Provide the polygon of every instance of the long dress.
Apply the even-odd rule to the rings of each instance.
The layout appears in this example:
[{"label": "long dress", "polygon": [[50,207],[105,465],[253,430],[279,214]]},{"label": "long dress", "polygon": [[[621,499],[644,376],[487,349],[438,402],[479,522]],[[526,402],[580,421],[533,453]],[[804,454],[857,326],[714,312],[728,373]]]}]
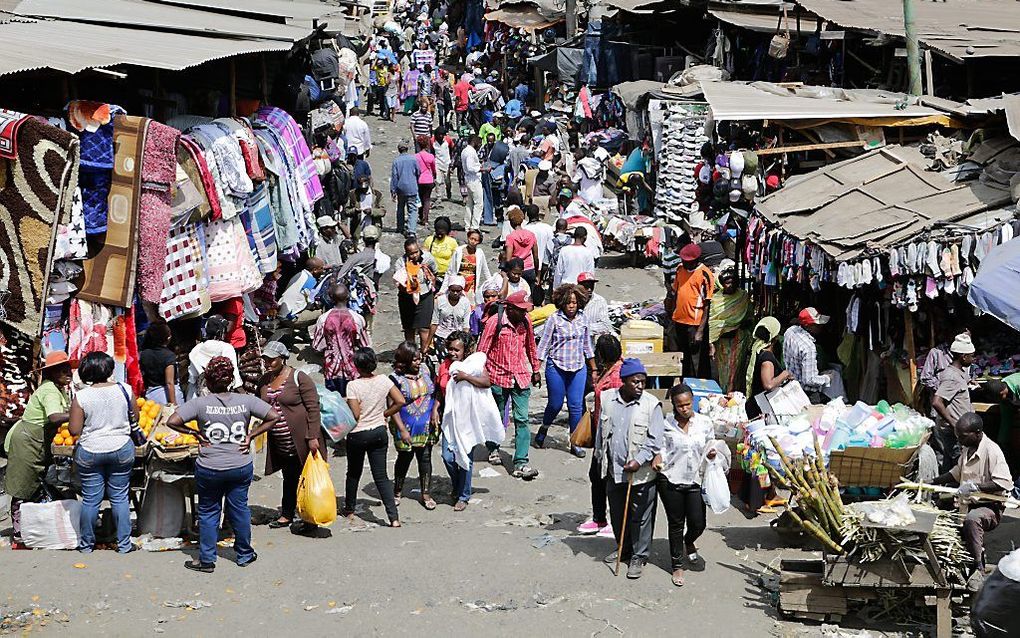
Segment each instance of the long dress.
[{"label": "long dress", "polygon": [[710,342],[715,345],[715,360],[718,373],[718,381],[724,392],[744,391],[744,372],[747,366],[747,358],[751,341],[751,335],[743,325],[751,310],[750,298],[744,290],[737,290],[734,294],[726,295],[718,291],[712,301],[708,325]]},{"label": "long dress", "polygon": [[401,419],[411,435],[411,445],[402,442],[394,429],[394,438],[395,446],[398,451],[408,451],[414,448],[434,445],[438,439],[438,431],[432,426],[431,417],[433,406],[435,400],[434,395],[435,385],[426,368],[422,367],[418,376],[413,377],[397,374],[391,375],[391,379],[401,392],[405,400],[405,404],[400,411]]}]

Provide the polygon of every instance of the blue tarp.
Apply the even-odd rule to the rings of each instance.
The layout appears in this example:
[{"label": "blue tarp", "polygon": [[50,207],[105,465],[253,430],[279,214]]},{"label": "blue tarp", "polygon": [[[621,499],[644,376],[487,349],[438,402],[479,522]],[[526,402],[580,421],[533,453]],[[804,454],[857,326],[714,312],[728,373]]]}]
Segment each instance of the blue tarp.
[{"label": "blue tarp", "polygon": [[977,308],[999,319],[1016,330],[1020,330],[1020,295],[1017,291],[1020,284],[1020,237],[995,247],[980,264],[979,269],[968,293],[968,301]]}]

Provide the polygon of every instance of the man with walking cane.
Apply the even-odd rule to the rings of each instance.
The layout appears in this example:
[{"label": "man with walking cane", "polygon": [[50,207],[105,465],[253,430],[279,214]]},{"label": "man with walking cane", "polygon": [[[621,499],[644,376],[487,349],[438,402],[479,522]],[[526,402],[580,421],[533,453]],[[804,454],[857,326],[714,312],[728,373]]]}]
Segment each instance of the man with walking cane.
[{"label": "man with walking cane", "polygon": [[609,565],[615,563],[617,575],[621,560],[628,563],[627,578],[639,579],[649,554],[653,533],[656,502],[655,473],[650,463],[659,451],[663,437],[664,419],[659,399],[644,392],[647,375],[644,367],[638,359],[628,358],[623,361],[620,371],[622,386],[618,389],[605,390],[602,395],[602,408],[594,445],[594,452],[598,457],[606,482],[611,521],[619,549],[604,560]]}]

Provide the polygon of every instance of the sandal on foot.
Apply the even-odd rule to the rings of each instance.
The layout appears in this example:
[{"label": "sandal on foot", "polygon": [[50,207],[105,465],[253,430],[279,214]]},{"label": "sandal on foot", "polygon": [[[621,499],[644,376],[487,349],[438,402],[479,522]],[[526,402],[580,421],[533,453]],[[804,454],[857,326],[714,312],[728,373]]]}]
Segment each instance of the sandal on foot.
[{"label": "sandal on foot", "polygon": [[271,529],[278,529],[292,526],[293,520],[288,520],[284,521],[279,519],[271,521],[267,526]]},{"label": "sandal on foot", "polygon": [[423,498],[422,503],[426,510],[430,510],[430,511],[435,509],[437,505],[435,500],[428,495],[424,495]]},{"label": "sandal on foot", "polygon": [[673,585],[677,587],[684,587],[683,570],[681,569],[677,569],[673,571],[671,579]]},{"label": "sandal on foot", "polygon": [[458,512],[462,511],[468,507],[468,501],[458,500],[454,506],[453,510]]},{"label": "sandal on foot", "polygon": [[488,458],[488,463],[491,465],[502,466],[502,459],[498,451],[493,451]]},{"label": "sandal on foot", "polygon": [[393,520],[392,522],[391,520],[389,526],[392,528],[398,528],[402,527],[402,526],[399,520]]}]

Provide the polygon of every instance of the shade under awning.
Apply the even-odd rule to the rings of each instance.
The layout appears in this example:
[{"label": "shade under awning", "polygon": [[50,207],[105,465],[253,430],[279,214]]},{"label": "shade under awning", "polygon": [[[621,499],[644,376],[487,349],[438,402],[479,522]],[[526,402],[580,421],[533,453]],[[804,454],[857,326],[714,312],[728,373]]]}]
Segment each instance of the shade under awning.
[{"label": "shade under awning", "polygon": [[975,278],[969,288],[968,301],[977,308],[995,317],[1015,329],[1020,331],[1020,296],[1016,295],[1017,284],[1020,280],[1020,239],[1013,239],[994,248],[981,263]]},{"label": "shade under awning", "polygon": [[940,117],[945,115],[935,109],[907,103],[910,97],[899,93],[871,90],[848,90],[828,87],[808,86],[787,87],[767,82],[731,82],[707,81],[700,84],[716,121],[777,120],[828,120],[874,118]]}]

